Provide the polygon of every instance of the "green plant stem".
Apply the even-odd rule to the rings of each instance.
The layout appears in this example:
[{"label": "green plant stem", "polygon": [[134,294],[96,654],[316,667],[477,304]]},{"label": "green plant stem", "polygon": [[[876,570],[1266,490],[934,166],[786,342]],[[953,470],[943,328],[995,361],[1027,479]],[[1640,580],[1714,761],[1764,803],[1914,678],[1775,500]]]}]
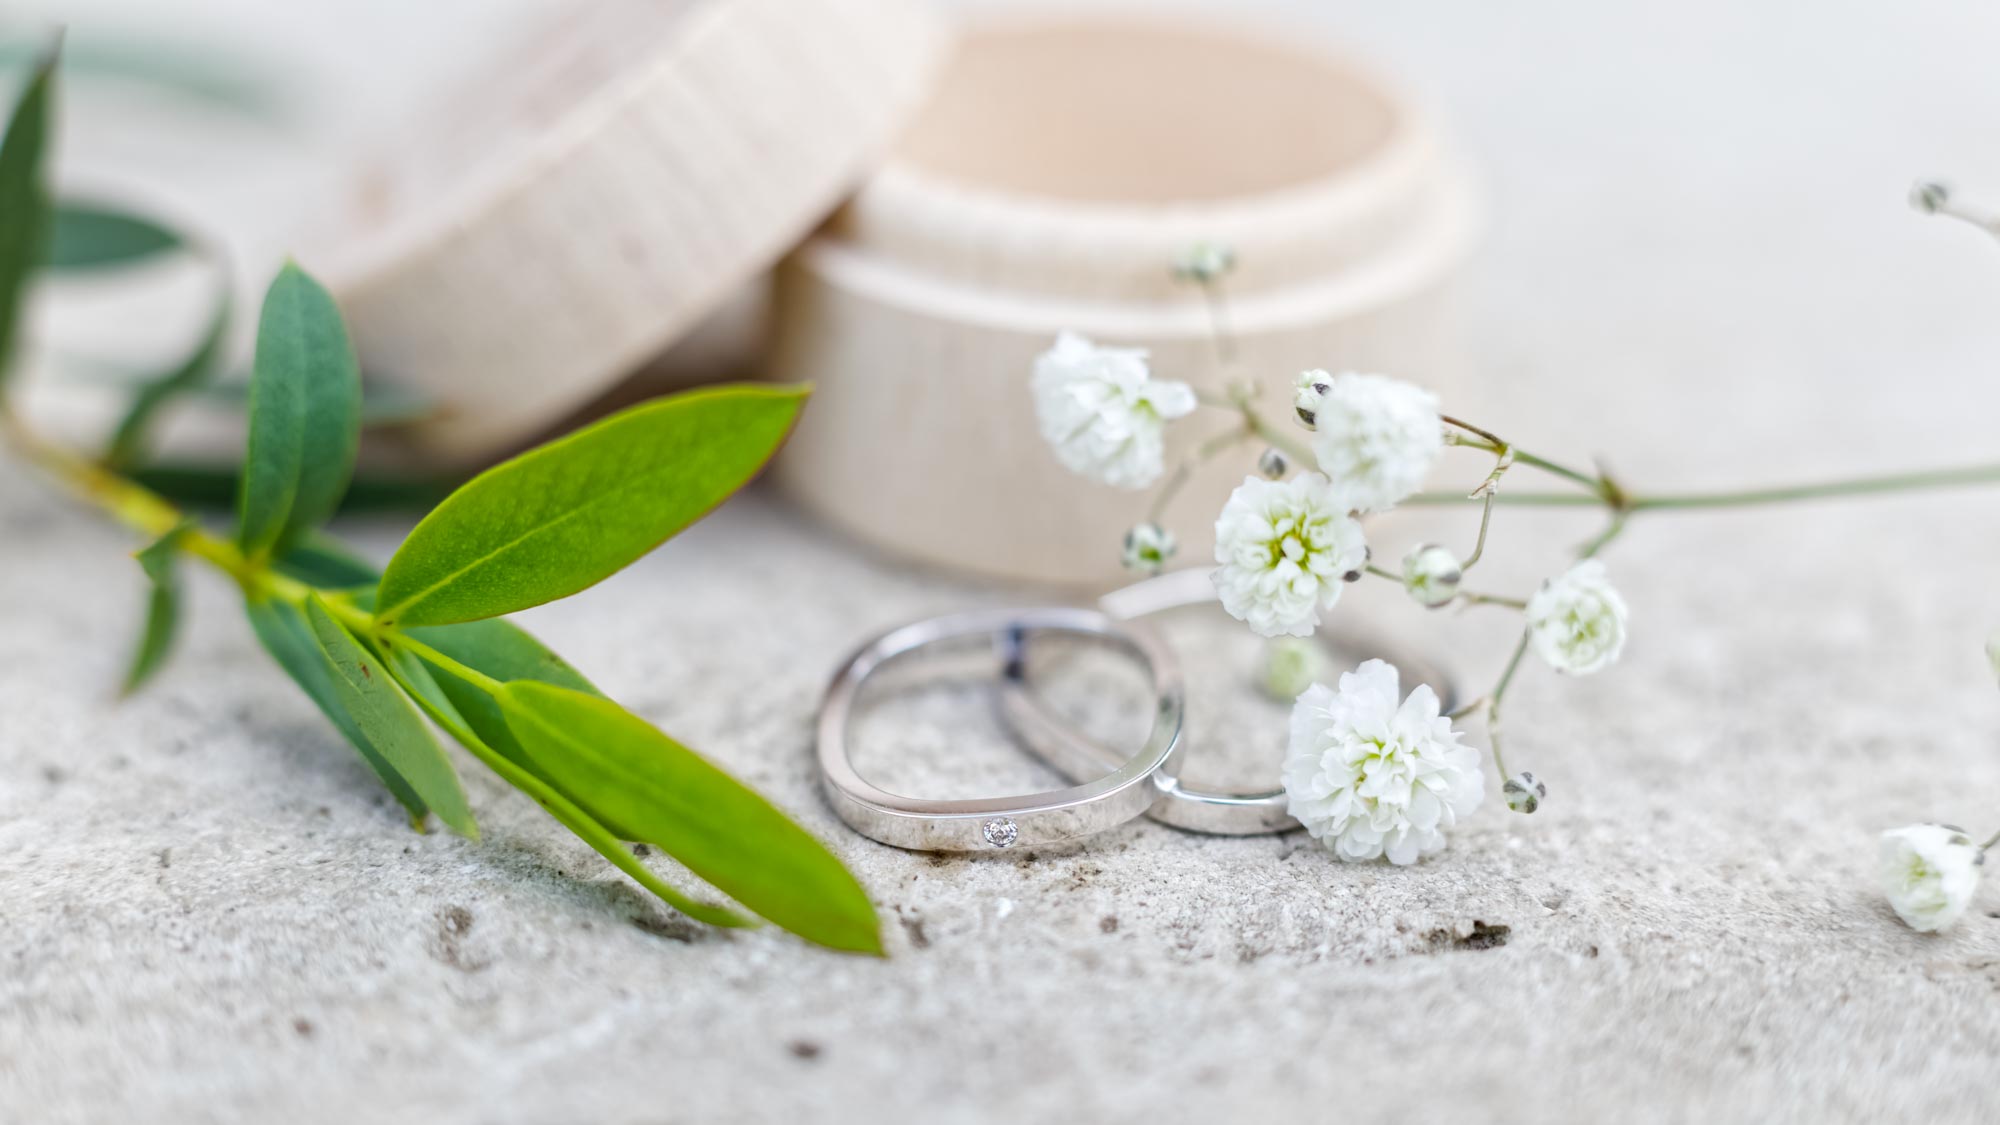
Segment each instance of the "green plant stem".
[{"label": "green plant stem", "polygon": [[[2000,483],[2000,464],[1984,464],[1954,468],[1847,478],[1742,490],[1650,494],[1628,493],[1618,505],[1601,496],[1570,493],[1502,492],[1495,498],[1498,504],[1515,506],[1606,507],[1633,513],[1659,511],[1740,508],[1822,499],[1832,499]],[[1405,500],[1406,504],[1442,505],[1467,503],[1470,498],[1459,492],[1421,492]]]},{"label": "green plant stem", "polygon": [[1147,521],[1157,523],[1170,503],[1191,477],[1195,470],[1221,452],[1252,436],[1252,431],[1246,426],[1231,429],[1208,440],[1199,446],[1193,455],[1183,461],[1156,494],[1148,510]]},{"label": "green plant stem", "polygon": [[1486,698],[1486,721],[1490,746],[1496,767],[1503,779],[1511,775],[1504,762],[1500,718],[1500,709],[1504,696],[1521,664],[1532,635],[1532,629],[1524,629],[1498,682]]},{"label": "green plant stem", "polygon": [[1470,570],[1482,557],[1487,541],[1492,515],[1496,490],[1492,485],[1497,483],[1490,477],[1485,492],[1481,518],[1474,548],[1468,556],[1459,566],[1461,574]]},{"label": "green plant stem", "polygon": [[1979,850],[1983,853],[2000,843],[2000,831],[1997,831],[1979,846]]},{"label": "green plant stem", "polygon": [[[754,927],[760,923],[735,911],[690,898],[665,883],[629,853],[610,833],[561,793],[486,744],[459,721],[435,709],[426,695],[405,684],[406,692],[471,753],[506,782],[531,797],[564,826],[669,905],[697,920],[724,927]],[[155,538],[183,525],[182,512],[153,492],[36,435],[10,410],[0,404],[0,433],[28,459],[83,499],[144,537]],[[188,524],[178,537],[179,548],[234,579],[247,593],[303,606],[313,589],[270,568],[266,561],[247,559],[235,544]],[[390,641],[491,692],[501,689],[501,683],[392,627],[382,627],[347,596],[321,591],[322,601],[338,622],[358,635]],[[387,665],[400,682],[402,676],[391,660]]]},{"label": "green plant stem", "polygon": [[1461,592],[1457,599],[1469,605],[1494,605],[1519,610],[1525,610],[1528,602],[1524,599],[1470,592]]}]

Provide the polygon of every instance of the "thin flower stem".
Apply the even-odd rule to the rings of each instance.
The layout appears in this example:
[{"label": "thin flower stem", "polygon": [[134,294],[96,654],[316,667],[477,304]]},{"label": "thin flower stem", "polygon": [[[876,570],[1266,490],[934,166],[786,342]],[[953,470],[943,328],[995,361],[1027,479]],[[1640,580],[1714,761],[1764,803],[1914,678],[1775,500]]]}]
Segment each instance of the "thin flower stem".
[{"label": "thin flower stem", "polygon": [[1257,437],[1278,450],[1298,465],[1309,466],[1317,463],[1309,448],[1297,442],[1290,434],[1283,433],[1246,407],[1242,407],[1246,423]]},{"label": "thin flower stem", "polygon": [[1519,610],[1525,610],[1528,602],[1524,599],[1467,592],[1461,592],[1457,597],[1470,605],[1496,605]]},{"label": "thin flower stem", "polygon": [[1202,443],[1191,456],[1183,460],[1156,494],[1148,510],[1147,521],[1157,523],[1174,498],[1190,479],[1194,471],[1220,453],[1253,436],[1253,431],[1247,423],[1241,427],[1231,429]]},{"label": "thin flower stem", "polygon": [[1489,743],[1497,769],[1503,778],[1511,776],[1505,764],[1502,746],[1500,711],[1502,700],[1523,659],[1533,631],[1525,628],[1497,684],[1487,698],[1486,715]]},{"label": "thin flower stem", "polygon": [[1997,844],[2000,844],[2000,831],[1997,831],[1980,845],[1979,849],[1982,853],[1992,848]]},{"label": "thin flower stem", "polygon": [[[1486,487],[1481,519],[1474,548],[1468,556],[1460,565],[1461,573],[1469,571],[1482,557],[1486,544],[1493,511],[1496,489],[1491,487]],[[1490,486],[1493,482],[1489,479]]]},{"label": "thin flower stem", "polygon": [[1592,539],[1579,549],[1579,558],[1585,559],[1592,558],[1619,536],[1623,531],[1630,517],[1630,511],[1625,509],[1615,511],[1609,523],[1602,533]]},{"label": "thin flower stem", "polygon": [[1441,420],[1447,424],[1466,431],[1482,439],[1484,443],[1464,442],[1468,447],[1481,449],[1499,456],[1511,455],[1516,461],[1582,485],[1601,495],[1606,492],[1606,483],[1601,476],[1582,472],[1530,453],[1486,430],[1449,415],[1441,415]]},{"label": "thin flower stem", "polygon": [[[1547,492],[1501,492],[1496,499],[1497,504],[1516,506],[1623,508],[1626,512],[1714,509],[1759,506],[1810,500],[1843,498],[2000,483],[2000,464],[1982,464],[1957,468],[1839,479],[1821,482],[1743,490],[1700,493],[1627,494],[1620,505],[1602,496]],[[1444,505],[1468,503],[1471,498],[1461,491],[1435,491],[1415,494],[1403,502],[1408,505]]]}]

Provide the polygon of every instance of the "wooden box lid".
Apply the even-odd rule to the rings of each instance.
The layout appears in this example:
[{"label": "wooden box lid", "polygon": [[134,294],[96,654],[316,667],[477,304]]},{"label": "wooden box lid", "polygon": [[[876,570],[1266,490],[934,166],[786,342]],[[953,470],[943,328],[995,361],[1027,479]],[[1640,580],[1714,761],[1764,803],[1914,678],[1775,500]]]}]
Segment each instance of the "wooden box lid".
[{"label": "wooden box lid", "polygon": [[554,12],[502,64],[485,69],[458,97],[425,112],[357,184],[337,242],[300,255],[335,289],[367,369],[419,387],[438,408],[411,436],[435,460],[472,460],[503,452],[599,394],[690,329],[805,236],[868,173],[920,105],[950,45],[943,23],[924,0],[616,0]]}]

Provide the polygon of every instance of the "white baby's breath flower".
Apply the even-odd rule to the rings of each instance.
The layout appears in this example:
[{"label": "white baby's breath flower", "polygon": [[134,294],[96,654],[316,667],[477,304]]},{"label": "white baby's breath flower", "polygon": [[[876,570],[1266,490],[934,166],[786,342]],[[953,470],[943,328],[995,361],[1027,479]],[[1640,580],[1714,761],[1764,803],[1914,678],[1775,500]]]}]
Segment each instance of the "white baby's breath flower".
[{"label": "white baby's breath flower", "polygon": [[1402,866],[1445,847],[1445,830],[1475,811],[1483,799],[1485,782],[1476,749],[1461,745],[1432,688],[1421,684],[1404,699],[1399,694],[1399,674],[1391,664],[1372,659],[1341,678],[1338,692],[1317,684],[1298,697],[1291,716],[1289,747],[1283,773],[1289,811],[1330,851],[1349,862],[1386,858]]},{"label": "white baby's breath flower", "polygon": [[1323,370],[1310,370],[1299,373],[1295,381],[1293,402],[1296,422],[1308,430],[1314,429],[1320,400],[1330,389],[1330,377]]},{"label": "white baby's breath flower", "polygon": [[1235,252],[1228,246],[1211,242],[1201,242],[1189,246],[1176,255],[1171,265],[1171,271],[1175,279],[1205,285],[1224,278],[1236,265]]},{"label": "white baby's breath flower", "polygon": [[1562,575],[1548,581],[1529,599],[1526,614],[1536,654],[1560,672],[1587,676],[1615,662],[1625,642],[1628,611],[1625,602],[1608,581],[1603,564],[1594,558],[1579,562]]},{"label": "white baby's breath flower", "polygon": [[1144,350],[1100,347],[1073,333],[1064,333],[1035,362],[1032,387],[1041,432],[1063,465],[1075,473],[1118,487],[1137,489],[1149,486],[1163,470],[1163,422],[1189,414],[1197,405],[1193,390],[1185,383],[1152,379]]},{"label": "white baby's breath flower", "polygon": [[1443,432],[1437,397],[1417,386],[1381,375],[1348,373],[1328,378],[1324,372],[1308,372],[1299,377],[1302,385],[1326,385],[1315,410],[1313,448],[1320,467],[1333,483],[1336,497],[1353,512],[1385,511],[1420,489],[1443,449]]},{"label": "white baby's breath flower", "polygon": [[1126,568],[1143,573],[1157,573],[1173,556],[1179,547],[1174,536],[1156,523],[1145,522],[1130,527],[1123,541],[1123,564]]},{"label": "white baby's breath flower", "polygon": [[1304,473],[1282,483],[1250,476],[1233,492],[1217,520],[1215,557],[1220,566],[1212,578],[1225,610],[1262,636],[1309,636],[1318,625],[1320,611],[1334,606],[1347,579],[1367,562],[1367,545],[1360,525],[1331,497],[1327,479],[1318,473]]},{"label": "white baby's breath flower", "polygon": [[1895,912],[1913,929],[1924,932],[1942,931],[1953,924],[1967,911],[1978,885],[1982,853],[1962,831],[1939,825],[1919,824],[1883,832],[1879,844],[1879,875],[1883,891]]},{"label": "white baby's breath flower", "polygon": [[1436,608],[1448,604],[1457,597],[1463,577],[1463,566],[1451,549],[1433,544],[1415,546],[1404,559],[1402,579],[1405,589],[1415,601],[1427,607]]}]

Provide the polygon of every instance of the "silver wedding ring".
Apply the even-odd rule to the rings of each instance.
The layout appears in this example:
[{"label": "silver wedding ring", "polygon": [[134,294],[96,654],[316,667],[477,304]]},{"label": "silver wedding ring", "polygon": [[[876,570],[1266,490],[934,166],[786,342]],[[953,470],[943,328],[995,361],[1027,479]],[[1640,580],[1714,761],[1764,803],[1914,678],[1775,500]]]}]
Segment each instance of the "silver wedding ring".
[{"label": "silver wedding ring", "polygon": [[[1070,607],[970,612],[926,620],[889,631],[867,642],[843,665],[827,691],[819,716],[818,759],[828,798],[838,816],[855,831],[885,844],[924,851],[975,851],[1050,844],[1082,837],[1125,823],[1152,808],[1173,785],[1183,747],[1184,696],[1177,663],[1163,643],[1145,627],[1119,622],[1097,610]],[[1093,745],[1113,760],[1087,773],[1103,775],[1070,788],[1013,797],[970,800],[925,800],[889,793],[861,778],[849,758],[849,734],[855,702],[863,683],[884,665],[954,638],[988,637],[1001,681],[1016,680],[1030,634],[1045,632],[1096,637],[1124,650],[1148,667],[1155,697],[1152,726],[1143,744],[1127,755]]]},{"label": "silver wedding ring", "polygon": [[[1104,596],[1098,610],[1061,607],[978,611],[935,618],[897,628],[868,641],[846,661],[829,686],[819,716],[818,759],[827,796],[837,815],[855,831],[885,844],[925,851],[979,851],[1055,843],[1087,836],[1144,815],[1177,828],[1218,835],[1252,835],[1296,829],[1283,789],[1236,793],[1188,789],[1178,773],[1186,745],[1182,676],[1172,651],[1139,618],[1216,599],[1206,571],[1190,570],[1155,577]],[[984,637],[991,648],[999,711],[1024,749],[1075,783],[1071,788],[1019,796],[971,800],[926,800],[889,793],[863,779],[851,764],[849,741],[855,703],[864,682],[884,666],[949,641]],[[1147,668],[1155,698],[1152,726],[1142,745],[1130,750],[1110,746],[1075,729],[1051,710],[1035,689],[1026,652],[1040,632],[1092,637],[1120,649]],[[1353,635],[1330,641],[1323,634],[1320,642],[1346,667],[1375,656],[1390,660],[1408,679],[1431,684],[1447,712],[1455,706],[1455,687],[1437,666]]]},{"label": "silver wedding ring", "polygon": [[[1117,753],[1059,718],[1030,684],[1025,660],[1005,668],[999,690],[1001,712],[1026,749],[1065,775],[1073,778],[1100,771]],[[1147,816],[1159,822],[1190,831],[1221,835],[1254,835],[1287,831],[1300,826],[1288,811],[1288,796],[1282,788],[1240,793],[1211,792],[1188,788],[1176,778]],[[1213,586],[1205,570],[1185,570],[1147,579],[1104,596],[1098,604],[1109,617],[1128,622],[1167,611],[1216,601]],[[1316,638],[1342,666],[1352,667],[1369,658],[1382,657],[1398,667],[1406,681],[1430,683],[1446,713],[1456,706],[1455,686],[1437,666],[1402,653],[1393,654],[1377,641],[1350,633],[1339,639],[1324,631]]]}]

